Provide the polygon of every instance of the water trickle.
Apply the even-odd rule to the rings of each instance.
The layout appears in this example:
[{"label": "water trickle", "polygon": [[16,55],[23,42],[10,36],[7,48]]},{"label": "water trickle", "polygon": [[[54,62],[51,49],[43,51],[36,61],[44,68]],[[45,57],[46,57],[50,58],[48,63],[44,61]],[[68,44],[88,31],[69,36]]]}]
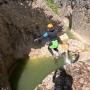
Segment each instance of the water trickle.
[{"label": "water trickle", "polygon": [[65,52],[65,54],[63,54],[64,62],[67,64],[71,64],[71,60],[69,59],[68,52]]}]

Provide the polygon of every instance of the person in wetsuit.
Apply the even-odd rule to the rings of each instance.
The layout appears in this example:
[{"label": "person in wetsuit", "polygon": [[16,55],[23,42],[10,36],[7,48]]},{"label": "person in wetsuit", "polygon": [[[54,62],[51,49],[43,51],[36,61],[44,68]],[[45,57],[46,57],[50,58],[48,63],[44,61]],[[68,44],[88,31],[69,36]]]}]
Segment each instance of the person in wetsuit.
[{"label": "person in wetsuit", "polygon": [[58,40],[58,36],[57,35],[59,30],[55,29],[52,23],[49,23],[47,26],[48,30],[41,35],[42,36],[38,38],[33,41],[43,40],[41,39],[46,39],[47,40],[48,48],[49,52],[50,51],[52,55],[54,55],[53,50],[55,50],[58,54],[59,56],[60,53],[58,49],[59,41]]}]

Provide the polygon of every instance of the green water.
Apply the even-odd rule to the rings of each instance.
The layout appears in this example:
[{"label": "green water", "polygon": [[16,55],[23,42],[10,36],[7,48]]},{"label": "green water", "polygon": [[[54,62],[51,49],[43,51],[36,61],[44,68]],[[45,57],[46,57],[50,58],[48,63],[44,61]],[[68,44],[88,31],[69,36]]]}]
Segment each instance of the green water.
[{"label": "green water", "polygon": [[56,61],[54,59],[50,58],[41,58],[43,59],[31,60],[26,60],[28,61],[24,60],[19,61],[19,63],[16,69],[13,73],[13,74],[10,79],[11,81],[11,83],[13,90],[34,90],[35,87],[40,83],[41,83],[44,78],[51,72],[57,68],[58,68],[64,64],[63,60],[62,58]]}]

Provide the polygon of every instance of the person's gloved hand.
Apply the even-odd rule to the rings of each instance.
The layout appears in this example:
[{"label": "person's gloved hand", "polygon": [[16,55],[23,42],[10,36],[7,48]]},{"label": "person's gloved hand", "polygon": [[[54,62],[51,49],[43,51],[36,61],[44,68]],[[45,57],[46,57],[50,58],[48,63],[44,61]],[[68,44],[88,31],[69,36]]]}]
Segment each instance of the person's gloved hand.
[{"label": "person's gloved hand", "polygon": [[34,42],[38,41],[38,39],[34,39]]}]

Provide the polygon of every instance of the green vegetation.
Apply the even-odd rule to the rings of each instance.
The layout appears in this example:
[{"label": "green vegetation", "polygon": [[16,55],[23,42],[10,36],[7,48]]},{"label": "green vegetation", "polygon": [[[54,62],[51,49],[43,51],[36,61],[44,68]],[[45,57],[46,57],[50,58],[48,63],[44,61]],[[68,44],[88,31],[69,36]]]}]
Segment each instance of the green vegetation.
[{"label": "green vegetation", "polygon": [[54,0],[46,0],[47,5],[57,14],[58,14],[58,5],[54,3]]}]

